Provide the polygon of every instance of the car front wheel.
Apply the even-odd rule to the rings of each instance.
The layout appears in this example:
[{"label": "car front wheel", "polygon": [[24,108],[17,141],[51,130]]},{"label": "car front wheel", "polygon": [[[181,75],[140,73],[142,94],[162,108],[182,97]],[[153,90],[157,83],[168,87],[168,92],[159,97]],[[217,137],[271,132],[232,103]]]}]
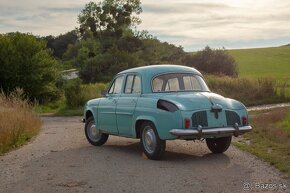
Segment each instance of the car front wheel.
[{"label": "car front wheel", "polygon": [[226,151],[229,147],[231,143],[232,136],[228,136],[230,137],[213,138],[206,138],[206,143],[208,147],[212,153],[222,153]]},{"label": "car front wheel", "polygon": [[141,142],[143,151],[149,159],[156,160],[161,159],[165,151],[166,146],[166,142],[165,140],[161,140],[159,137],[155,127],[151,122],[144,122],[141,127]]},{"label": "car front wheel", "polygon": [[89,117],[86,121],[85,126],[85,135],[90,144],[94,145],[95,146],[100,146],[104,144],[107,140],[109,135],[104,133],[97,128],[93,117]]}]

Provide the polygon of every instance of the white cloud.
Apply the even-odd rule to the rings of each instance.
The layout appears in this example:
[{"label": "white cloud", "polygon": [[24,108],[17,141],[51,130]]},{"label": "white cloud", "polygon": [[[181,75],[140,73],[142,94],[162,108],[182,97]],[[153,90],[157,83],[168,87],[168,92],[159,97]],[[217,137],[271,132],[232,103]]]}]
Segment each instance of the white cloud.
[{"label": "white cloud", "polygon": [[147,29],[154,34],[161,36],[163,35],[177,37],[182,37],[171,41],[176,44],[180,44],[186,48],[195,47],[194,44],[208,44],[221,42],[239,42],[243,41],[248,42],[252,40],[264,39],[273,40],[287,37],[290,43],[290,4],[285,1],[258,1],[249,1],[225,0],[223,1],[202,1],[205,3],[191,3],[194,1],[171,1],[165,5],[152,1],[146,1],[147,5],[144,6],[143,22],[140,28]]},{"label": "white cloud", "polygon": [[71,1],[69,0],[55,1],[57,0],[44,0],[40,1],[34,0],[15,0],[11,1],[5,0],[1,0],[0,5],[0,33],[15,31],[27,32],[31,32],[38,35],[50,35],[48,34],[57,35],[69,31],[73,29],[77,26],[77,16],[86,3],[90,2],[86,0]]},{"label": "white cloud", "polygon": [[[139,28],[147,30],[162,40],[182,46],[188,50],[201,48],[205,45],[221,46],[225,46],[233,48],[241,47],[268,46],[281,44],[281,42],[290,43],[290,4],[288,0],[204,0],[183,0],[179,1],[173,0],[142,0],[143,12],[140,16],[143,21]],[[0,33],[13,31],[30,32],[39,35],[57,35],[74,29],[77,25],[77,16],[85,4],[90,0],[64,0],[60,1],[52,0],[44,0],[40,1],[34,0],[5,0],[1,0],[0,5]]]}]

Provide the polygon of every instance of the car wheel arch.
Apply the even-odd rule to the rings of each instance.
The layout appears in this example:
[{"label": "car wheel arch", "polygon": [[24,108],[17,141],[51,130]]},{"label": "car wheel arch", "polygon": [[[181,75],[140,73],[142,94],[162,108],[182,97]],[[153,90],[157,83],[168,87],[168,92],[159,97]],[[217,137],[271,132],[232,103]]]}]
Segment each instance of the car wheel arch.
[{"label": "car wheel arch", "polygon": [[91,110],[87,110],[86,112],[85,119],[86,120],[91,117],[95,117],[94,116]]},{"label": "car wheel arch", "polygon": [[136,138],[140,139],[139,138],[141,137],[141,132],[140,134],[141,130],[141,127],[144,122],[151,122],[156,128],[158,134],[158,130],[157,127],[155,123],[155,120],[153,119],[144,118],[142,119],[137,119],[135,123],[135,134]]}]

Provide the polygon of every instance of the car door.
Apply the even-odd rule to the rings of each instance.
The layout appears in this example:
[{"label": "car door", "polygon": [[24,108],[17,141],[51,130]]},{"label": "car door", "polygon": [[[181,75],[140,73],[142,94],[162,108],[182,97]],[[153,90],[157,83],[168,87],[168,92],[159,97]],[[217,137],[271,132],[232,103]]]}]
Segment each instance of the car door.
[{"label": "car door", "polygon": [[98,120],[100,129],[109,133],[116,134],[118,134],[117,122],[116,115],[116,108],[118,99],[121,93],[123,87],[124,77],[123,75],[116,77],[111,86],[105,98],[101,100],[98,109]]},{"label": "car door", "polygon": [[135,109],[139,96],[140,98],[142,88],[141,87],[141,78],[139,75],[135,74],[128,74],[126,78],[124,89],[123,93],[119,96],[116,109],[117,123],[118,130],[120,135],[129,136],[133,136],[133,131],[132,133],[134,114]]}]

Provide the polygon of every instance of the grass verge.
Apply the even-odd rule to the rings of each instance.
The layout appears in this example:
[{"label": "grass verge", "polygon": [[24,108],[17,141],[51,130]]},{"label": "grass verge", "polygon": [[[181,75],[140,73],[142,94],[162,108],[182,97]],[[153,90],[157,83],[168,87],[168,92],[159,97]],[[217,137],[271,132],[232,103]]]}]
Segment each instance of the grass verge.
[{"label": "grass verge", "polygon": [[55,114],[57,116],[82,116],[83,114],[83,107],[65,107],[67,106],[64,107],[59,109]]},{"label": "grass verge", "polygon": [[36,107],[36,112],[41,115],[44,115],[51,114],[55,116],[82,116],[83,114],[83,108],[82,106],[76,107],[70,107],[66,104],[64,99],[62,99],[60,100],[55,102],[44,104],[46,105],[40,105]]},{"label": "grass verge", "polygon": [[33,111],[33,105],[23,98],[23,92],[19,89],[18,89],[6,96],[3,92],[0,92],[0,155],[5,153],[14,148],[16,148],[24,144],[37,134],[41,126],[41,121],[37,114]]},{"label": "grass verge", "polygon": [[242,140],[234,143],[237,147],[243,150],[247,151],[261,158],[272,165],[273,165],[281,171],[286,173],[290,179],[290,114],[290,107],[287,108],[280,108],[269,111],[263,111],[259,112],[251,113],[251,124],[254,128],[253,132],[248,133],[244,135]]}]

